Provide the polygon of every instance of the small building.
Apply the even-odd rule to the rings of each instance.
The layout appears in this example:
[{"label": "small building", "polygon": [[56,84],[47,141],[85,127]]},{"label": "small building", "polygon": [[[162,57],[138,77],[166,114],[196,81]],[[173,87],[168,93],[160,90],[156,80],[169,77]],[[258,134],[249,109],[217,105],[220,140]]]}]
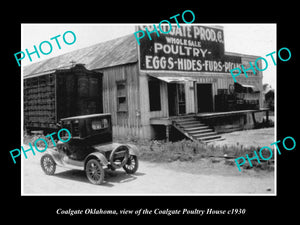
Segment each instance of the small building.
[{"label": "small building", "polygon": [[[223,28],[217,27],[194,26],[183,27],[165,36],[156,37],[151,40],[145,38],[138,44],[133,34],[97,44],[23,67],[24,84],[32,78],[56,73],[64,68],[71,69],[79,66],[85,73],[100,74],[102,89],[96,96],[102,96],[95,103],[97,109],[91,113],[112,113],[113,132],[115,136],[152,139],[172,138],[172,134],[179,133],[189,138],[204,141],[213,140],[220,137],[219,133],[254,127],[255,123],[261,120],[263,115],[262,84],[262,71],[247,71],[248,78],[243,74],[236,77],[238,83],[234,82],[229,70],[242,65],[249,69],[249,62],[253,63],[260,56],[247,55],[238,53],[224,52]],[[23,119],[25,128],[32,117],[27,117]],[[80,111],[73,110],[79,114],[83,114],[84,110]]]}]

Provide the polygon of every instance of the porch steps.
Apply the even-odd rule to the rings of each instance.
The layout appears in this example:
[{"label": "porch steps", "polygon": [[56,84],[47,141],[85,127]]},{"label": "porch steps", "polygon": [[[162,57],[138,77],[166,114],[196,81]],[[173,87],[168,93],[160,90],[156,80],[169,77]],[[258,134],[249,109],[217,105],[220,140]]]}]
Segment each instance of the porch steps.
[{"label": "porch steps", "polygon": [[201,122],[195,117],[187,117],[185,118],[174,119],[173,122],[173,126],[182,133],[189,138],[195,141],[198,141],[204,143],[208,143],[213,141],[224,140],[224,139],[221,135],[216,132],[211,128],[205,124]]},{"label": "porch steps", "polygon": [[210,131],[213,129],[202,129],[198,130],[199,129],[195,130],[188,131],[189,134],[197,136],[195,135],[199,134],[212,132]]},{"label": "porch steps", "polygon": [[179,122],[180,123],[176,122],[179,124],[180,124],[180,126],[186,129],[187,129],[198,127],[196,128],[200,127],[198,128],[204,128],[202,129],[210,127],[206,125],[201,123],[198,123],[194,121],[192,124],[182,124]]},{"label": "porch steps", "polygon": [[184,128],[184,130],[190,132],[202,130],[206,130],[209,129],[209,130],[211,129],[207,126],[194,126],[196,127],[192,127]]}]

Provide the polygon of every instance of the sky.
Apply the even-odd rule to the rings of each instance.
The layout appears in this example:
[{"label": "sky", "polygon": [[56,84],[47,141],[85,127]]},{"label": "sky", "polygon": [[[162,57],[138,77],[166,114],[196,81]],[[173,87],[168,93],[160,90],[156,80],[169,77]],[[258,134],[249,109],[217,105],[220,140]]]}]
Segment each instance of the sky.
[{"label": "sky", "polygon": [[[79,49],[98,43],[106,41],[129,34],[135,33],[135,24],[43,24],[21,24],[21,47],[20,51],[25,51],[26,47],[29,51],[29,52],[34,51],[33,45],[38,47],[41,42],[46,41],[50,41],[53,45],[56,40],[50,40],[50,38],[60,35],[62,36],[66,31],[73,31],[76,35],[76,39],[75,43],[71,45],[66,45],[60,38],[61,49],[57,49],[54,45],[52,52],[48,55],[40,54],[40,59],[38,59],[36,55],[32,55],[32,63],[27,57],[22,61],[22,65],[28,65],[43,60],[54,57],[61,54]],[[260,56],[266,58],[270,62],[268,68],[263,73],[263,83],[269,83],[274,89],[276,86],[276,68],[271,61],[270,57],[266,57],[267,54],[276,51],[276,24],[225,24],[219,23],[221,24],[197,24],[200,25],[218,25],[223,27],[224,31],[225,47],[225,51],[229,52],[233,52]]]}]

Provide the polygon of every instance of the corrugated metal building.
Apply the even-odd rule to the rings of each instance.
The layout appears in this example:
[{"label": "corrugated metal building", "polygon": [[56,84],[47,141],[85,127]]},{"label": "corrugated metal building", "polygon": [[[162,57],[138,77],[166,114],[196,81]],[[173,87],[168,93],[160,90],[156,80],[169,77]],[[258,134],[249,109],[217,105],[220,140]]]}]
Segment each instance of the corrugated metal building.
[{"label": "corrugated metal building", "polygon": [[[88,71],[103,73],[102,88],[102,95],[103,113],[112,113],[113,133],[117,136],[128,136],[138,138],[159,138],[160,136],[169,138],[172,125],[178,130],[184,132],[177,123],[179,119],[189,118],[191,123],[195,117],[199,120],[219,115],[222,122],[228,118],[228,111],[233,112],[232,117],[239,115],[237,128],[242,129],[255,121],[254,112],[261,113],[262,101],[262,74],[259,70],[255,75],[249,71],[247,79],[243,74],[236,78],[241,87],[248,91],[237,93],[242,98],[236,99],[236,93],[232,108],[228,107],[229,103],[228,97],[234,90],[234,82],[230,72],[224,70],[224,64],[220,63],[216,68],[217,72],[205,71],[200,71],[200,67],[207,70],[214,58],[201,58],[202,62],[190,60],[195,71],[186,69],[188,65],[176,58],[164,57],[170,62],[180,65],[180,69],[167,70],[166,66],[154,68],[156,61],[151,62],[155,64],[150,65],[150,60],[155,54],[162,58],[163,54],[143,53],[143,49],[138,44],[133,34],[129,35],[81,49],[23,67],[24,80],[43,75],[67,68],[71,68],[80,63]],[[250,62],[254,62],[259,56],[248,55],[226,52],[222,52],[228,57],[239,58],[241,64],[248,68]],[[239,108],[236,103],[242,99],[249,103],[252,99],[257,100],[256,108]],[[168,47],[182,46],[194,50],[196,42],[186,42],[182,45],[175,42]],[[144,40],[151,44],[161,43],[154,39],[150,40]],[[218,129],[218,124],[211,124],[221,133],[225,129]],[[200,59],[191,54],[190,59]],[[156,44],[156,48],[168,45],[163,45]],[[234,120],[228,120],[227,127]],[[192,138],[192,132],[185,135]],[[227,108],[221,108],[223,103]],[[195,50],[195,54],[200,52]],[[146,55],[147,59],[142,59]],[[222,114],[222,110],[227,112]],[[145,67],[150,66],[149,70]]]}]

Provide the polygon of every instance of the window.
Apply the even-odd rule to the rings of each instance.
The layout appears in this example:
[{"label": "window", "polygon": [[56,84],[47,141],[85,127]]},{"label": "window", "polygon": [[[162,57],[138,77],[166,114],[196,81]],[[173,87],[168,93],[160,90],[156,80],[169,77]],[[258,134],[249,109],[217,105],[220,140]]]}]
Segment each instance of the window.
[{"label": "window", "polygon": [[97,120],[93,120],[92,123],[92,129],[94,130],[98,130],[103,129],[108,127],[108,121],[105,117],[105,119]]},{"label": "window", "polygon": [[117,82],[117,111],[120,112],[127,112],[127,106],[126,89],[126,81],[121,81]]},{"label": "window", "polygon": [[161,109],[161,105],[160,88],[160,84],[159,80],[155,79],[151,79],[148,81],[149,93],[150,111],[160,111]]},{"label": "window", "polygon": [[[70,133],[73,139],[74,138],[78,137],[80,136],[79,129],[79,121],[77,120],[71,121],[73,120],[67,120],[69,121],[64,121],[62,125],[63,125],[62,127],[67,129]],[[60,132],[60,136],[62,140],[66,140],[69,139],[69,133],[65,130],[63,130]]]},{"label": "window", "polygon": [[79,135],[79,120],[74,120],[76,121],[72,121],[72,133],[74,137],[77,136],[75,137],[79,137],[80,133]]}]

